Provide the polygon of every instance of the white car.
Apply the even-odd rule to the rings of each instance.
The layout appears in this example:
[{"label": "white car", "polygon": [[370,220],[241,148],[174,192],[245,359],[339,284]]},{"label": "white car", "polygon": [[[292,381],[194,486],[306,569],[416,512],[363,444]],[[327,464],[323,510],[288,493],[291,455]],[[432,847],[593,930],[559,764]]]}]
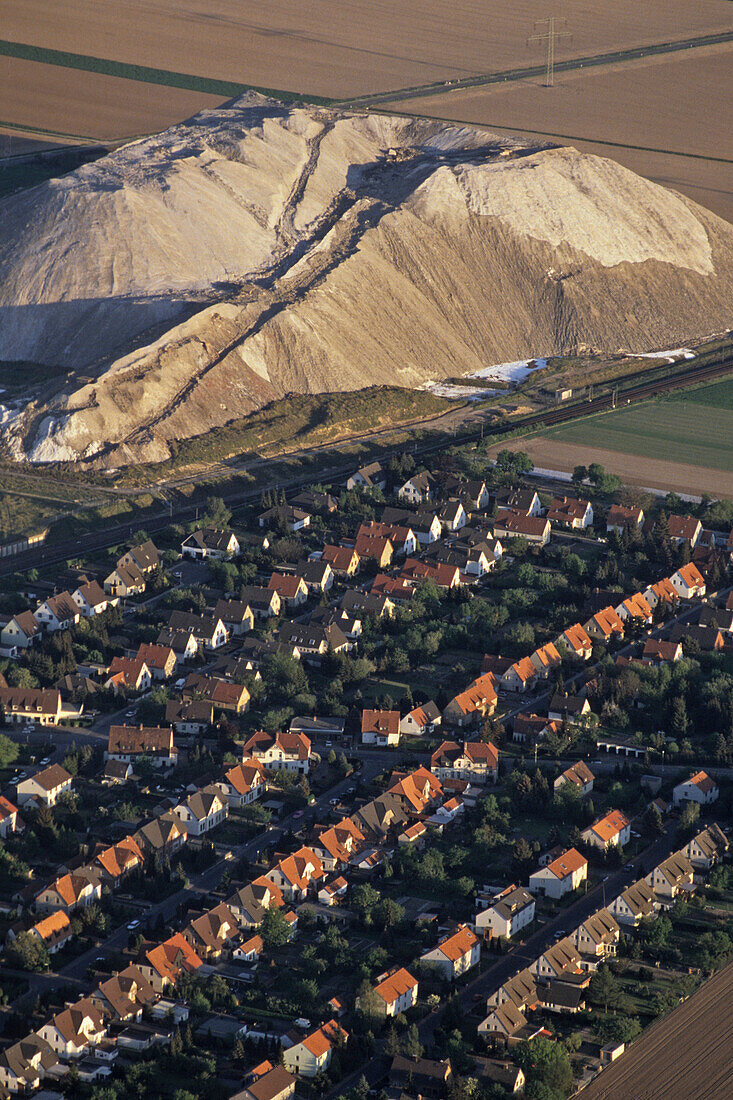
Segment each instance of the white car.
[{"label": "white car", "polygon": [[131,931],[137,928],[140,924],[140,920],[132,920],[127,926],[127,930]]}]

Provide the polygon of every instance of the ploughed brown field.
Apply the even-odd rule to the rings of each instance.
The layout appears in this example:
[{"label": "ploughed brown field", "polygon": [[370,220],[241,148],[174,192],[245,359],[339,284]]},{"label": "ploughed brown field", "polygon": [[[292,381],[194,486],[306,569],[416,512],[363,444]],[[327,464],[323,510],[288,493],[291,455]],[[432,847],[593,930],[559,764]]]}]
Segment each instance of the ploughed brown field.
[{"label": "ploughed brown field", "polygon": [[[549,14],[547,0],[455,0],[449,4],[442,0],[310,0],[127,0],[120,4],[82,0],[3,0],[2,39],[43,47],[277,89],[338,98],[389,90],[537,63],[543,52],[526,43],[536,21]],[[561,12],[574,36],[569,44],[558,43],[557,58],[582,56],[731,29],[731,4],[726,0],[673,1],[603,0],[564,0]],[[64,129],[60,116],[55,129]]]},{"label": "ploughed brown field", "polygon": [[733,1014],[730,1009],[733,997],[733,964],[729,964],[674,1011],[650,1027],[620,1058],[605,1069],[580,1094],[583,1100],[713,1100],[728,1100],[731,1094],[731,1073],[733,1057]]},{"label": "ploughed brown field", "polygon": [[472,123],[529,136],[542,136],[614,159],[634,171],[668,187],[678,190],[733,223],[733,130],[730,105],[733,101],[733,45],[726,44],[588,70],[577,70],[557,75],[555,87],[546,89],[538,79],[482,87],[380,104],[380,108]]},{"label": "ploughed brown field", "polygon": [[[104,141],[116,141],[163,129],[192,115],[204,108],[218,105],[223,101],[217,96],[5,57],[0,58],[0,133],[3,121],[15,124],[4,132],[16,134],[15,125],[27,127],[29,132],[45,132],[50,137]],[[14,141],[12,153],[22,152],[20,145]]]},{"label": "ploughed brown field", "polygon": [[602,464],[608,472],[617,474],[625,484],[648,488],[672,491],[698,496],[706,492],[715,497],[733,498],[733,473],[700,466],[656,459],[599,448],[590,443],[586,445],[569,443],[562,440],[540,436],[517,442],[516,446],[529,454],[537,468],[571,472],[576,465]]}]

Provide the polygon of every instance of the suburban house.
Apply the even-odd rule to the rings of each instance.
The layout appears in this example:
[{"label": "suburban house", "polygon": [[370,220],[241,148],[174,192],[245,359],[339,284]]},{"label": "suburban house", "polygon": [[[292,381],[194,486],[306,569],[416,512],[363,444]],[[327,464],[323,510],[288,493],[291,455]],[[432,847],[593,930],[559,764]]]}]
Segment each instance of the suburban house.
[{"label": "suburban house", "polygon": [[503,690],[523,693],[531,687],[537,676],[537,670],[530,657],[524,657],[510,666],[500,677],[500,684]]},{"label": "suburban house", "polygon": [[398,1054],[393,1058],[389,1073],[389,1085],[398,1096],[409,1095],[418,1095],[429,1100],[437,1100],[447,1095],[448,1090],[453,1081],[453,1075],[450,1059],[439,1061],[416,1056],[412,1057]]},{"label": "suburban house", "polygon": [[498,491],[495,498],[497,509],[509,511],[527,517],[540,517],[543,511],[541,502],[538,493],[531,489],[521,489],[506,488]]},{"label": "suburban house", "polygon": [[348,889],[348,882],[343,876],[339,876],[331,882],[322,886],[319,890],[317,897],[320,904],[330,907],[337,905],[339,901],[343,899]]},{"label": "suburban house", "polygon": [[358,554],[354,548],[326,544],[324,547],[321,560],[329,564],[334,574],[338,576],[352,576],[359,570],[360,559]]},{"label": "suburban house", "polygon": [[279,528],[293,534],[310,526],[311,516],[308,512],[291,504],[272,506],[258,517],[258,523],[261,528],[275,529]]},{"label": "suburban house", "polygon": [[167,768],[174,767],[178,760],[178,751],[174,744],[172,728],[112,725],[109,731],[107,748],[105,758],[134,764],[141,758],[149,759],[154,766]]},{"label": "suburban house", "polygon": [[110,603],[108,596],[96,580],[82,584],[76,588],[72,594],[73,599],[79,608],[83,617],[89,618],[102,613],[106,610]]},{"label": "suburban house", "polygon": [[311,741],[305,734],[290,732],[281,732],[271,735],[263,731],[259,731],[251,736],[243,746],[243,753],[253,757],[269,770],[285,770],[308,774],[311,755]]},{"label": "suburban house", "polygon": [[308,586],[301,576],[273,572],[268,583],[268,589],[277,592],[281,602],[292,608],[299,606],[306,602],[308,597]]},{"label": "suburban house", "polygon": [[152,986],[137,965],[132,964],[99,985],[91,994],[91,1000],[101,1011],[104,1017],[113,1021],[124,1020],[140,1021],[145,1008],[151,1006],[158,998]]},{"label": "suburban house", "polygon": [[458,531],[466,525],[467,521],[467,515],[462,503],[457,500],[450,500],[444,505],[439,514],[439,518],[444,529],[453,532]]},{"label": "suburban house", "polygon": [[395,746],[399,744],[400,734],[400,711],[371,710],[366,708],[362,713],[361,730],[361,740],[363,744],[375,744],[379,746]]},{"label": "suburban house", "polygon": [[588,796],[593,789],[595,777],[589,767],[583,761],[579,761],[562,772],[554,781],[553,786],[555,794],[569,784],[576,789],[581,797]]},{"label": "suburban house", "polygon": [[216,677],[197,673],[190,673],[186,680],[182,689],[182,695],[184,699],[195,700],[204,700],[211,703],[215,709],[227,711],[237,714],[245,713],[249,709],[250,699],[250,693],[246,686]]},{"label": "suburban house", "polygon": [[289,1100],[294,1095],[296,1082],[296,1078],[280,1065],[272,1066],[270,1062],[266,1061],[251,1071],[246,1079],[246,1087],[235,1095],[231,1100]]},{"label": "suburban house", "polygon": [[668,663],[675,663],[683,657],[682,642],[673,642],[661,639],[652,638],[648,638],[645,642],[644,648],[642,654],[642,660],[647,662],[657,664]]},{"label": "suburban house", "polygon": [[116,692],[121,691],[142,692],[146,691],[151,687],[152,675],[146,663],[142,659],[121,657],[113,657],[107,672],[107,677],[104,687],[112,689]]},{"label": "suburban house", "polygon": [[173,808],[172,812],[182,821],[190,835],[201,836],[208,832],[222,822],[228,815],[228,804],[223,794],[213,784],[188,796],[186,800]]},{"label": "suburban house", "polygon": [[165,627],[160,630],[155,645],[172,649],[178,662],[182,663],[194,659],[197,655],[201,647],[194,634],[184,630],[174,629],[170,627]]},{"label": "suburban house", "polygon": [[338,512],[338,501],[329,493],[308,489],[304,489],[291,499],[290,503],[295,506],[311,513],[322,513],[328,515]]},{"label": "suburban house", "polygon": [[561,526],[576,529],[584,529],[590,527],[593,523],[593,510],[590,501],[578,498],[561,496],[553,499],[546,514],[548,520]]},{"label": "suburban house", "polygon": [[103,582],[104,591],[114,599],[124,598],[144,593],[146,585],[145,575],[134,565],[125,566],[118,562],[116,566]]},{"label": "suburban house", "polygon": [[58,1057],[46,1041],[36,1034],[32,1033],[5,1048],[0,1054],[0,1082],[10,1094],[35,1092],[46,1077],[60,1071]]},{"label": "suburban house", "polygon": [[406,1011],[417,1003],[418,989],[418,981],[404,968],[396,968],[380,977],[374,990],[380,1002],[380,1013],[387,1017],[394,1017]]},{"label": "suburban house", "polygon": [[33,614],[41,628],[49,632],[55,632],[61,630],[66,630],[81,620],[81,610],[70,592],[65,591],[57,595],[52,596],[39,604]]},{"label": "suburban house", "polygon": [[478,1033],[485,1038],[498,1038],[502,1040],[508,1040],[527,1027],[527,1020],[523,1013],[510,1001],[507,1001],[500,1006],[492,1008],[488,1015],[478,1026]]},{"label": "suburban house", "polygon": [[483,784],[489,781],[496,782],[498,771],[498,750],[491,742],[465,742],[461,745],[454,741],[444,741],[432,755],[430,769],[440,780],[451,779],[467,780]]},{"label": "suburban house", "polygon": [[229,600],[219,599],[216,604],[213,617],[222,622],[231,636],[243,635],[253,629],[255,616],[253,610],[247,602],[242,600]]},{"label": "suburban house", "polygon": [[474,924],[477,931],[485,932],[491,929],[492,936],[510,939],[533,921],[535,913],[535,898],[523,887],[512,884],[488,900],[485,908],[480,909],[475,915]]},{"label": "suburban house", "polygon": [[624,638],[624,627],[623,622],[613,607],[609,606],[594,614],[584,625],[584,630],[591,639],[607,643],[612,637]]},{"label": "suburban house", "polygon": [[[33,722],[41,726],[56,725],[61,720],[63,707],[61,693],[56,689],[26,688],[11,688],[0,685],[0,703],[5,713],[5,721],[17,724]],[[75,716],[81,713],[77,711]]]},{"label": "suburban house", "polygon": [[86,1053],[89,1047],[95,1047],[106,1035],[106,1026],[101,1012],[89,998],[83,998],[75,1004],[63,1010],[37,1030],[37,1034],[46,1041],[55,1053],[66,1059],[77,1059]]},{"label": "suburban house", "polygon": [[421,963],[428,965],[445,981],[452,981],[478,964],[480,957],[480,941],[471,929],[465,925],[460,925],[453,933],[441,940],[436,947],[421,956]]},{"label": "suburban house", "polygon": [[534,872],[529,879],[529,891],[557,900],[576,889],[587,879],[588,862],[575,848],[571,848],[551,862]]},{"label": "suburban house", "polygon": [[688,842],[683,851],[696,871],[706,871],[711,869],[727,852],[729,848],[729,840],[717,824],[713,824],[700,832]]},{"label": "suburban house", "polygon": [[653,618],[653,610],[651,606],[641,593],[638,592],[623,600],[615,609],[616,613],[623,622],[632,621],[646,625],[651,625]]},{"label": "suburban house", "polygon": [[187,842],[187,833],[180,821],[173,813],[166,813],[141,827],[134,835],[135,839],[146,854],[171,857]]},{"label": "suburban house", "polygon": [[275,884],[268,879],[263,877],[238,890],[227,899],[227,905],[236,918],[240,926],[247,929],[257,928],[261,924],[268,909],[273,908],[283,908],[285,903],[282,892]]},{"label": "suburban house", "polygon": [[417,537],[409,526],[399,523],[391,523],[370,521],[366,523],[361,523],[357,533],[357,539],[361,537],[385,539],[389,541],[395,554],[403,556],[415,553],[419,545]]},{"label": "suburban house", "polygon": [[446,724],[457,727],[463,727],[475,724],[479,719],[493,714],[498,698],[495,687],[496,681],[493,673],[485,673],[472,682],[465,690],[454,697],[443,710],[443,720]]},{"label": "suburban house", "polygon": [[506,980],[488,996],[487,1007],[499,1007],[507,1003],[511,1003],[522,1012],[535,1009],[538,1002],[538,992],[535,978],[529,969],[525,968]]},{"label": "suburban house", "polygon": [[571,934],[572,941],[582,958],[586,957],[595,960],[600,960],[616,954],[617,947],[620,936],[620,931],[618,922],[608,909],[604,908],[585,919]]},{"label": "suburban house", "polygon": [[68,914],[79,908],[85,908],[100,900],[102,888],[101,877],[91,877],[85,873],[67,874],[58,877],[35,896],[34,906],[37,912],[49,912],[61,910]]},{"label": "suburban house", "polygon": [[631,829],[629,819],[620,810],[612,810],[583,831],[581,836],[584,843],[592,845],[605,851],[613,846],[622,847],[628,843]]},{"label": "suburban house", "polygon": [[171,647],[148,643],[141,643],[136,654],[136,659],[143,662],[147,667],[153,679],[160,681],[170,679],[175,673],[177,666],[177,656]]},{"label": "suburban house", "polygon": [[145,577],[150,576],[160,565],[160,555],[155,545],[150,539],[133,547],[120,557],[117,564],[124,568],[133,568],[137,570]]},{"label": "suburban house", "polygon": [[703,530],[701,522],[697,519],[689,516],[682,516],[671,514],[668,518],[668,531],[670,540],[676,545],[683,543],[689,544],[690,548],[694,548],[699,540]]},{"label": "suburban house", "polygon": [[264,768],[260,762],[253,758],[249,758],[227,770],[223,779],[215,784],[224,795],[230,805],[237,808],[250,803],[259,797],[266,787]]},{"label": "suburban house", "polygon": [[41,802],[49,806],[53,806],[63,794],[71,790],[73,778],[60,764],[52,764],[34,775],[18,782],[16,787],[18,804],[21,808],[27,803],[35,801]]},{"label": "suburban house", "polygon": [[676,785],[673,790],[673,801],[676,806],[684,802],[695,802],[701,805],[707,805],[717,800],[719,795],[719,789],[716,783],[706,772],[701,770],[694,774],[688,779]]},{"label": "suburban house", "polygon": [[400,734],[411,736],[430,736],[441,725],[442,719],[441,712],[432,700],[420,706],[416,707],[401,719],[399,729]]},{"label": "suburban house", "polygon": [[348,1039],[348,1033],[343,1030],[334,1018],[316,1030],[283,1050],[282,1058],[286,1069],[307,1078],[312,1078],[327,1071],[332,1059],[333,1053],[337,1046],[344,1044]]},{"label": "suburban house", "polygon": [[374,561],[379,568],[387,568],[391,563],[394,552],[393,544],[389,538],[370,534],[359,534],[356,539],[354,548],[360,561]]},{"label": "suburban house", "polygon": [[351,648],[351,643],[337,623],[325,625],[312,621],[307,624],[291,622],[284,623],[278,634],[278,640],[297,649],[303,660],[320,665],[323,657],[329,653],[347,653]]},{"label": "suburban house", "polygon": [[200,699],[180,701],[172,700],[166,704],[165,721],[171,724],[176,733],[185,736],[197,736],[214,724],[214,706],[210,700]]},{"label": "suburban house", "polygon": [[548,982],[579,973],[580,954],[569,937],[565,937],[544,950],[528,967],[534,976],[542,981]]},{"label": "suburban house", "polygon": [[225,950],[231,949],[240,936],[238,923],[226,904],[222,902],[191,921],[183,932],[184,937],[191,945],[202,960],[219,958]]},{"label": "suburban house", "polygon": [[665,906],[671,906],[678,895],[691,894],[693,887],[693,878],[694,868],[683,850],[673,853],[659,863],[646,877],[646,882],[651,886],[658,901]]},{"label": "suburban house", "polygon": [[281,601],[277,592],[270,588],[250,585],[243,587],[240,591],[240,600],[250,607],[256,619],[264,619],[279,615],[281,606]]},{"label": "suburban house", "polygon": [[557,691],[553,695],[548,706],[548,717],[549,721],[570,722],[575,722],[583,716],[591,712],[590,703],[585,695],[573,694]]},{"label": "suburban house", "polygon": [[143,866],[144,860],[144,855],[136,840],[129,836],[124,838],[118,843],[104,849],[96,855],[91,865],[94,869],[99,871],[104,886],[115,889],[129,873]]},{"label": "suburban house", "polygon": [[203,965],[202,961],[181,933],[176,933],[167,940],[143,952],[138,961],[138,965],[144,976],[150,983],[156,993],[163,993],[168,986],[174,985],[181,973],[193,973]]},{"label": "suburban house", "polygon": [[298,573],[306,583],[309,591],[317,594],[326,592],[332,588],[334,581],[334,572],[329,563],[322,559],[302,562],[297,567]]},{"label": "suburban house", "polygon": [[0,837],[6,839],[10,833],[15,832],[18,827],[18,808],[4,796],[0,795]]},{"label": "suburban house", "polygon": [[326,874],[322,862],[310,847],[302,847],[295,852],[283,858],[266,873],[265,877],[270,880],[281,890],[284,897],[291,902],[301,902],[306,898],[310,883],[318,884]]},{"label": "suburban house", "polygon": [[625,890],[608,906],[608,910],[620,925],[629,926],[636,926],[643,919],[654,915],[659,907],[653,890],[649,883],[642,879],[633,884]]},{"label": "suburban house", "polygon": [[72,936],[71,922],[67,913],[61,910],[57,910],[36,922],[28,931],[33,936],[42,942],[50,956],[60,950]]},{"label": "suburban house", "polygon": [[421,820],[407,827],[397,836],[398,844],[403,845],[421,844],[427,833],[427,827]]},{"label": "suburban house", "polygon": [[537,648],[529,658],[534,668],[537,675],[540,679],[547,679],[552,671],[561,665],[562,659],[555,645],[551,641],[542,646]]},{"label": "suburban house", "polygon": [[581,624],[577,623],[567,628],[558,638],[556,644],[558,646],[565,647],[573,656],[584,661],[589,660],[592,655],[593,642],[585,629]]},{"label": "suburban house", "polygon": [[192,635],[200,645],[210,650],[218,649],[228,641],[229,634],[221,619],[217,617],[203,616],[176,610],[172,610],[169,616],[168,627],[175,632],[184,632]]},{"label": "suburban house", "polygon": [[399,499],[406,501],[412,505],[431,502],[436,498],[438,488],[435,478],[427,470],[409,477],[397,491],[397,495]]},{"label": "suburban house", "polygon": [[237,538],[231,531],[210,527],[206,527],[196,531],[183,540],[181,547],[181,556],[199,560],[211,559],[218,560],[224,560],[236,556],[240,553],[240,546]]},{"label": "suburban house", "polygon": [[387,481],[387,475],[380,462],[374,462],[361,468],[348,478],[346,485],[347,490],[351,490],[358,487],[367,489],[376,488],[382,490],[386,489]]},{"label": "suburban house", "polygon": [[7,648],[28,649],[41,634],[41,627],[34,614],[29,610],[16,613],[0,629],[0,645]]},{"label": "suburban house", "polygon": [[533,544],[544,546],[549,543],[551,536],[551,525],[547,517],[519,514],[505,510],[501,510],[497,514],[493,527],[494,537],[523,538]]},{"label": "suburban house", "polygon": [[607,517],[606,529],[609,534],[613,532],[620,534],[628,528],[633,529],[640,529],[644,521],[644,513],[642,509],[634,506],[629,507],[617,504],[613,504],[609,510]]},{"label": "suburban house", "polygon": [[665,578],[647,587],[644,591],[643,595],[651,607],[655,609],[660,603],[669,606],[676,604],[680,597],[677,591],[669,578]]},{"label": "suburban house", "polygon": [[706,587],[704,577],[693,561],[679,568],[669,579],[680,599],[690,599],[694,597],[701,597],[705,595]]}]

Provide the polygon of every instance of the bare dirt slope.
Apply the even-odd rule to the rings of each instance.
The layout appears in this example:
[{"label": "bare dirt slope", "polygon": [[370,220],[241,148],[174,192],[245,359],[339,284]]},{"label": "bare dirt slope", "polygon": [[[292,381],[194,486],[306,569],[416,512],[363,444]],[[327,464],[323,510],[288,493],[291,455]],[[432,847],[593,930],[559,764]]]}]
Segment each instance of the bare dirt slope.
[{"label": "bare dirt slope", "polygon": [[291,108],[252,94],[225,108],[213,111],[5,202],[0,231],[0,359],[30,360],[58,367],[57,388],[4,413],[6,438],[15,454],[38,462],[88,458],[107,465],[167,457],[167,442],[226,423],[287,392],[323,392],[386,383],[408,386],[481,369],[490,363],[593,347],[642,351],[692,340],[729,325],[733,290],[733,227],[689,201],[603,159],[565,148],[539,148],[471,128],[391,116],[347,114],[325,109]]}]

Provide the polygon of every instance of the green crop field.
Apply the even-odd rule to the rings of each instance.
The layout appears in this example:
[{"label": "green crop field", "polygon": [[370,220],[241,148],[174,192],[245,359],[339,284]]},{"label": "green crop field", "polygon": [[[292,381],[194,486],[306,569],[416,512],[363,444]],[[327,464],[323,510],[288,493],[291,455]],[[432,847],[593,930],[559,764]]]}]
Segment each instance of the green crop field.
[{"label": "green crop field", "polygon": [[544,437],[642,457],[733,472],[733,378],[659,400],[598,415],[542,432]]}]

